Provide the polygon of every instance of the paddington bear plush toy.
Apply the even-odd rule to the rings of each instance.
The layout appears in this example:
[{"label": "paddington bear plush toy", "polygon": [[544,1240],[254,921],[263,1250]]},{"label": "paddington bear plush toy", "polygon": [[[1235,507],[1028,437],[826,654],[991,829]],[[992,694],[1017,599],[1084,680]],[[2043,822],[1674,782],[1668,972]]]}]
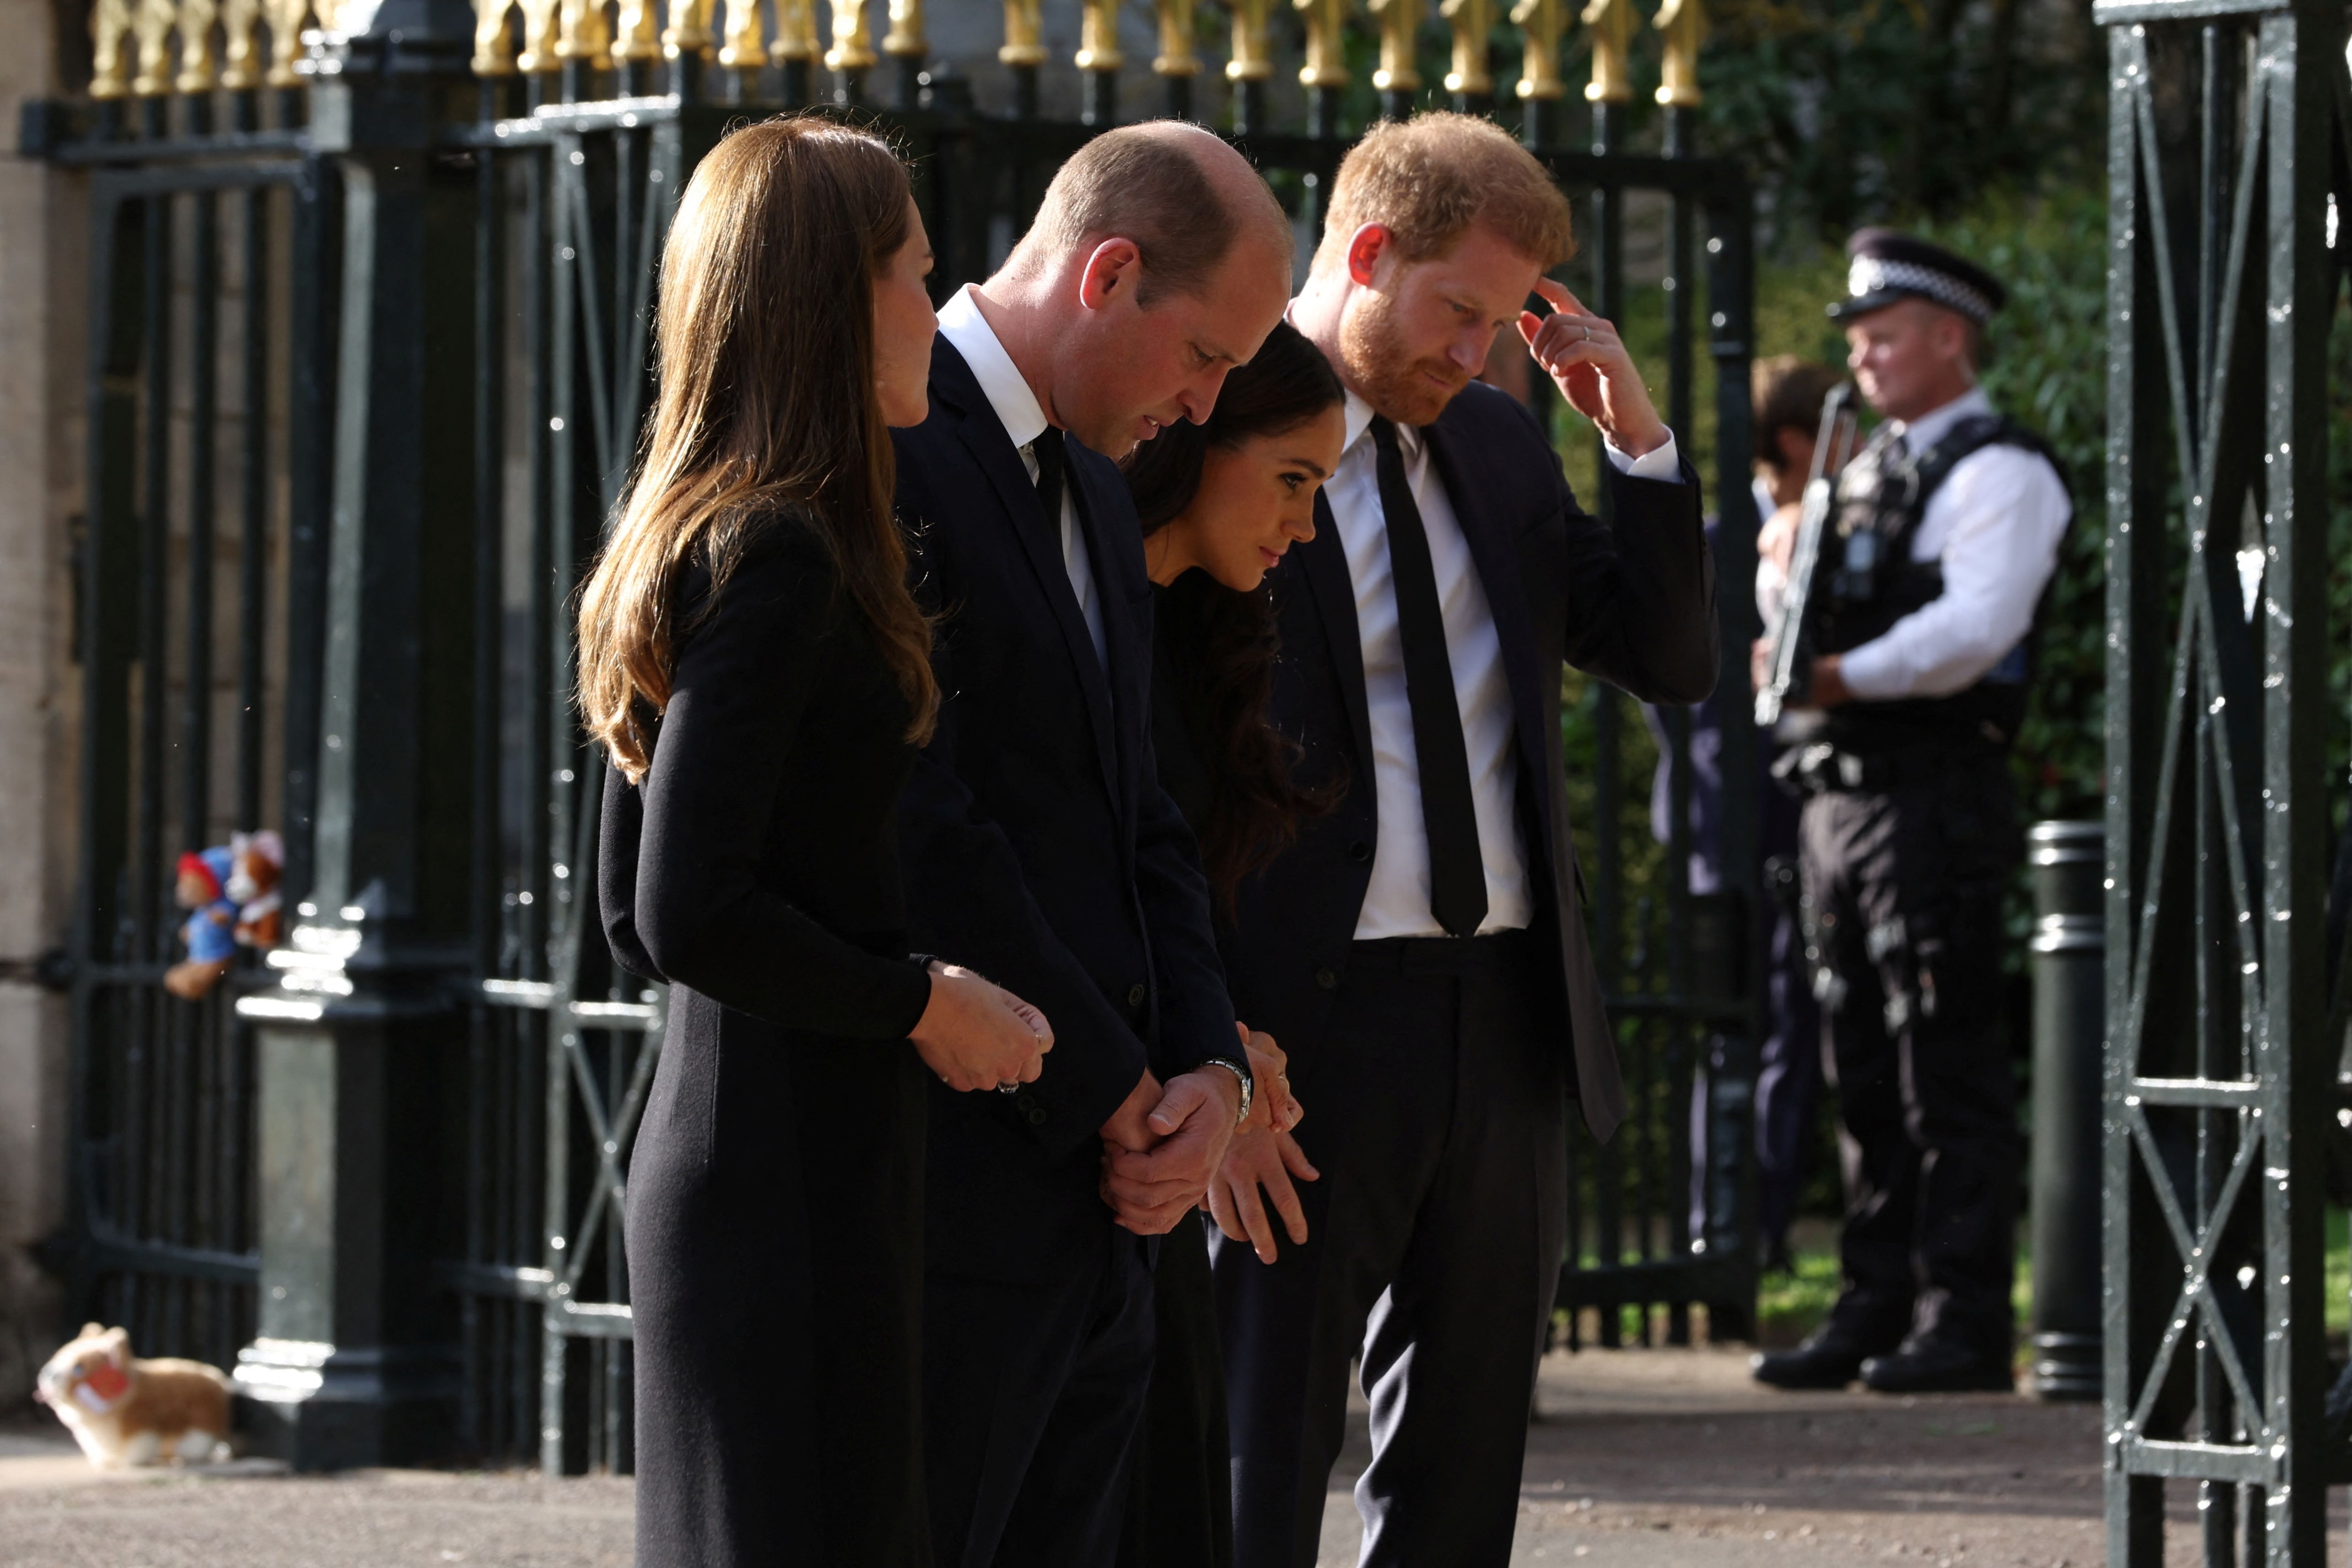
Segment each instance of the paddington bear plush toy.
[{"label": "paddington bear plush toy", "polygon": [[278,885],[284,854],[278,834],[265,830],[234,836],[230,845],[182,855],[178,864],[174,898],[180,907],[193,911],[180,931],[188,951],[187,959],[166,971],[163,984],[173,994],[193,1001],[206,995],[231,967],[238,943],[266,950],[278,942],[280,921]]}]

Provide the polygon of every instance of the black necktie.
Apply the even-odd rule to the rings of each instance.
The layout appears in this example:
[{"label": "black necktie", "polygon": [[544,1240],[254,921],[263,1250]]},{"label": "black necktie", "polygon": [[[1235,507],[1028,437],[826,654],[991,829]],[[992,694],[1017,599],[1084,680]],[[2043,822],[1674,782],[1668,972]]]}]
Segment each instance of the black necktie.
[{"label": "black necktie", "polygon": [[1062,523],[1062,505],[1066,458],[1062,431],[1049,426],[1033,441],[1032,453],[1037,465],[1035,486],[1048,524],[1058,541]]},{"label": "black necktie", "polygon": [[1376,445],[1378,486],[1386,525],[1431,870],[1431,910],[1449,935],[1475,934],[1488,908],[1466,751],[1427,534],[1407,478],[1395,427],[1385,418],[1375,417],[1370,426]]}]

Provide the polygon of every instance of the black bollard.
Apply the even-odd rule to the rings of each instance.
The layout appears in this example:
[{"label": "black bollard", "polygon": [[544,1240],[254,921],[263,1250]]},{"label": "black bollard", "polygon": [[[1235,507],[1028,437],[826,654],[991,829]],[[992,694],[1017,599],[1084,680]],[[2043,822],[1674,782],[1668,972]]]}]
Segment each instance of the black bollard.
[{"label": "black bollard", "polygon": [[2032,1392],[2044,1399],[2095,1400],[2102,1395],[2101,1281],[2101,1109],[2104,1016],[2104,827],[2100,822],[2048,821],[2031,826],[2026,837],[2037,920],[2032,939],[2033,1121],[2032,1143]]}]

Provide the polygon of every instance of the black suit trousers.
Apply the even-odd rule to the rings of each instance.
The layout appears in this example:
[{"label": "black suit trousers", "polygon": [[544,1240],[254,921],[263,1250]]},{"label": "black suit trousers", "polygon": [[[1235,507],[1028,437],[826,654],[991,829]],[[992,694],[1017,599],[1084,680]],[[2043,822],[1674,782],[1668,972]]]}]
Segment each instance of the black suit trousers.
[{"label": "black suit trousers", "polygon": [[1557,974],[1542,963],[1544,937],[1515,931],[1489,937],[1357,942],[1324,1036],[1291,1058],[1290,1076],[1309,1114],[1297,1135],[1321,1179],[1300,1186],[1311,1238],[1263,1265],[1245,1243],[1213,1242],[1233,1436],[1236,1563],[1243,1568],[1314,1568],[1329,1474],[1344,1436],[1348,1367],[1360,1353],[1375,1458],[1356,1488],[1366,1527],[1364,1564],[1419,1568],[1502,1568],[1510,1556],[1530,1398],[1556,1287],[1565,1229],[1566,1045]]}]

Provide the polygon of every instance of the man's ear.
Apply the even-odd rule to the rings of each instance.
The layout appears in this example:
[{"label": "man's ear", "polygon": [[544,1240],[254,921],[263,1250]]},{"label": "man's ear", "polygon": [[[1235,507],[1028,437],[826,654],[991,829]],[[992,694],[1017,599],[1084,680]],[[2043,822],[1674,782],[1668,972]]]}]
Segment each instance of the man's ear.
[{"label": "man's ear", "polygon": [[1346,254],[1349,278],[1358,286],[1371,286],[1380,271],[1382,260],[1388,256],[1394,242],[1393,231],[1383,224],[1369,223],[1360,226],[1350,238]]},{"label": "man's ear", "polygon": [[1139,287],[1142,262],[1139,247],[1130,239],[1115,236],[1100,243],[1087,258],[1080,278],[1080,304],[1088,310],[1099,310],[1113,303],[1131,298]]}]

